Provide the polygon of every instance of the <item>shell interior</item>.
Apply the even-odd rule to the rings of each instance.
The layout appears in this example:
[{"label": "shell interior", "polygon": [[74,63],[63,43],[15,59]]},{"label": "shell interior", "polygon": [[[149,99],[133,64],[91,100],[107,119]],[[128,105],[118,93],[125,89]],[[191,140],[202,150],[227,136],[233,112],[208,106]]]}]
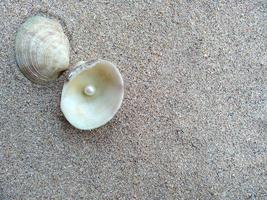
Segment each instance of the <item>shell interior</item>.
[{"label": "shell interior", "polygon": [[[70,74],[69,81],[64,84],[61,99],[61,109],[68,121],[76,128],[84,130],[90,130],[101,126],[107,123],[116,113],[120,107],[122,102],[124,90],[123,89],[123,81],[119,71],[118,70],[115,65],[110,62],[103,60],[99,60],[94,62],[86,62],[76,67]],[[86,94],[86,89],[89,89],[89,94]]]},{"label": "shell interior", "polygon": [[15,50],[17,63],[22,73],[30,80],[36,83],[42,84],[56,79],[61,73],[63,71],[67,69],[69,65],[69,43],[68,39],[63,30],[59,22],[55,20],[40,16],[35,16],[27,19],[17,32],[16,39]]}]

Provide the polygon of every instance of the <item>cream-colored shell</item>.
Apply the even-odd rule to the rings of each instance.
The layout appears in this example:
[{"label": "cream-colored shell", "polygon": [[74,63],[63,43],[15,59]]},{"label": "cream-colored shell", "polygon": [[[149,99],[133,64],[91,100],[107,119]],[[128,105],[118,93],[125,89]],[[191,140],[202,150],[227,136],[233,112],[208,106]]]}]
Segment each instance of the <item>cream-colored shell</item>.
[{"label": "cream-colored shell", "polygon": [[120,107],[123,99],[124,90],[123,85],[123,80],[119,71],[115,65],[108,61],[102,60],[98,60],[96,61],[79,63],[69,74],[68,81],[64,84],[61,99],[61,110],[68,121],[76,128],[84,130],[89,130],[97,128],[105,124],[112,119]]},{"label": "cream-colored shell", "polygon": [[40,16],[35,16],[27,19],[17,32],[16,39],[15,50],[17,63],[22,73],[30,80],[36,83],[43,84],[47,82],[51,81],[57,78],[62,72],[68,68],[69,64],[69,43],[68,39],[63,30],[59,22],[55,20]]}]

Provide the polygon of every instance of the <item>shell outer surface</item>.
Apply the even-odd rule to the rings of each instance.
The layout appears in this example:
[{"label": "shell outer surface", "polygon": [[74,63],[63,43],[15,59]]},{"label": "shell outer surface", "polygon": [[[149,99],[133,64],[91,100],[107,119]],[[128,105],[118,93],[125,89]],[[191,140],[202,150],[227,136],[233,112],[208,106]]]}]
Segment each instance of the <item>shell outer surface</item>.
[{"label": "shell outer surface", "polygon": [[56,20],[40,16],[34,16],[27,19],[18,30],[16,37],[15,50],[17,63],[22,73],[30,80],[35,83],[40,84],[44,84],[51,81],[55,80],[62,72],[68,68],[69,64],[69,50],[70,48],[69,41],[63,30],[60,23]]},{"label": "shell outer surface", "polygon": [[[91,130],[102,126],[112,119],[121,106],[124,94],[124,88],[122,76],[116,66],[111,62],[104,60],[96,60],[88,62],[83,62],[70,71],[67,82],[64,84],[61,97],[61,104],[60,106],[63,113],[67,120],[75,127],[82,130]],[[94,95],[86,95],[83,89],[89,86],[95,88]]]}]

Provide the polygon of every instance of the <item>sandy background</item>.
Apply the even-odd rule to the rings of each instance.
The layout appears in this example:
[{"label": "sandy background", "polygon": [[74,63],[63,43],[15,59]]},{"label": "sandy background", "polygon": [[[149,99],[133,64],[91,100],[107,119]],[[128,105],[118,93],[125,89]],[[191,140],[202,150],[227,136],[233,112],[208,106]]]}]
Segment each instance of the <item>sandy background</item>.
[{"label": "sandy background", "polygon": [[[223,1],[203,0],[121,1],[15,1],[1,0],[0,5],[0,96],[0,200],[25,199],[199,199],[266,199],[266,124],[266,86],[266,68],[267,4],[266,0]],[[90,132],[76,130],[65,120],[59,108],[59,103],[64,76],[57,82],[45,87],[38,86],[30,82],[21,74],[16,65],[14,50],[15,33],[20,25],[27,17],[37,13],[57,16],[62,22],[71,41],[71,63],[98,58],[103,58],[117,63],[125,82],[125,98],[121,109],[114,119],[104,127]]]}]

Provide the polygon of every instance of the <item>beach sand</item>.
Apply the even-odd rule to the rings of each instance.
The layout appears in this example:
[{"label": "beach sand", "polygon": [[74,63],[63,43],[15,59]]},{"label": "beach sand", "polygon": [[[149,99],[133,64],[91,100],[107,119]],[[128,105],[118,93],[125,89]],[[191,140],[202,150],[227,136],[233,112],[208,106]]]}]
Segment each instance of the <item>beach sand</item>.
[{"label": "beach sand", "polygon": [[[2,0],[0,4],[0,83],[1,87],[0,112],[0,200],[27,199],[168,199],[266,199],[266,95],[266,67],[267,63],[266,46],[266,18],[267,6],[266,1],[253,0],[241,1],[196,1],[192,0],[162,1],[73,1],[14,1]],[[60,97],[65,77],[61,76],[58,80],[47,86],[39,86],[28,81],[19,70],[16,64],[14,49],[15,33],[27,17],[37,14],[54,17],[60,20],[71,42],[71,66],[81,60],[106,59],[117,64],[125,83],[125,96],[122,107],[117,114],[107,125],[92,131],[80,131],[72,127],[66,120],[60,110]]]}]

